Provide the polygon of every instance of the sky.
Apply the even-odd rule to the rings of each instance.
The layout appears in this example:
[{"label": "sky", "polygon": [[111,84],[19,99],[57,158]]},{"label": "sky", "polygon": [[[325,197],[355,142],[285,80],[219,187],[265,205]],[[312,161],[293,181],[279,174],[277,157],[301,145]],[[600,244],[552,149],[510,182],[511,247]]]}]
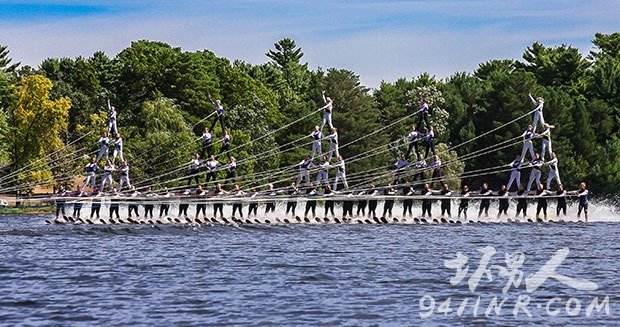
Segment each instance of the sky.
[{"label": "sky", "polygon": [[410,78],[426,72],[439,78],[447,77],[456,72],[475,70],[480,63],[493,59],[520,58],[527,47],[537,41],[549,46],[570,44],[586,55],[592,48],[591,42],[596,32],[611,33],[620,31],[620,1],[542,1],[538,0],[506,1],[358,0],[325,1],[321,0],[228,0],[180,1],[100,0],[78,1],[61,0],[35,1],[0,0],[0,44],[8,45],[12,59],[37,68],[44,58],[90,56],[96,51],[102,50],[112,57],[135,40],[144,39],[162,41],[188,51],[208,49],[220,56],[258,64],[269,61],[265,54],[277,40],[290,36],[301,47],[311,68],[342,68],[354,71],[366,86],[377,88],[383,80],[389,82],[402,77]]}]

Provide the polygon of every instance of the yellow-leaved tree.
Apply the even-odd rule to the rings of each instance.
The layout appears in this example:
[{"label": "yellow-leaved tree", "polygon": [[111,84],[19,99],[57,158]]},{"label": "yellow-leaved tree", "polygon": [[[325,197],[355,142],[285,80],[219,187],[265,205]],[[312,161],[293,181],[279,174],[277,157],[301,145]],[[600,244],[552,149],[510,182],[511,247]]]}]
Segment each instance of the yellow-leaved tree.
[{"label": "yellow-leaved tree", "polygon": [[51,81],[44,76],[37,74],[23,77],[15,90],[17,99],[11,110],[11,114],[13,131],[10,136],[12,145],[12,153],[15,170],[21,170],[17,179],[15,189],[24,192],[31,190],[36,185],[52,185],[53,177],[48,160],[44,159],[50,154],[63,146],[62,134],[66,133],[68,124],[68,113],[72,103],[68,97],[63,97],[53,100],[48,99],[53,86]]}]

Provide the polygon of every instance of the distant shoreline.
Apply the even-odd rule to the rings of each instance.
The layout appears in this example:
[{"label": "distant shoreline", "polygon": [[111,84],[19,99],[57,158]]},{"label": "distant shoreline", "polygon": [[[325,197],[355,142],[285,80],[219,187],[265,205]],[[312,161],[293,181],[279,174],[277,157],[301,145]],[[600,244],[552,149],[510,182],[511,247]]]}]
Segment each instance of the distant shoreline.
[{"label": "distant shoreline", "polygon": [[18,208],[12,207],[4,207],[0,208],[0,215],[29,215],[46,214],[54,212],[54,206],[45,206],[43,207],[22,207]]}]

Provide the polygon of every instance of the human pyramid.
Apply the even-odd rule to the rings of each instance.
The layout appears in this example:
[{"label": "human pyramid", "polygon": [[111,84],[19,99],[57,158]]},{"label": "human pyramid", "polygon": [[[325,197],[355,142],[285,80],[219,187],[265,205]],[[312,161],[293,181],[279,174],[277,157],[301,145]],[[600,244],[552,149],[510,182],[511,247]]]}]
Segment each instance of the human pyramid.
[{"label": "human pyramid", "polygon": [[[141,194],[149,198],[197,198],[228,196],[235,198],[246,197],[248,204],[248,215],[256,215],[259,203],[265,203],[265,214],[275,212],[275,196],[286,195],[286,213],[295,216],[295,210],[299,199],[305,198],[305,217],[316,216],[317,199],[323,199],[325,216],[329,213],[334,217],[334,207],[337,202],[343,202],[343,217],[365,216],[367,208],[369,217],[391,218],[395,202],[402,203],[403,212],[402,217],[413,217],[412,208],[415,200],[421,200],[422,217],[432,217],[431,211],[434,198],[441,203],[441,216],[451,216],[452,200],[458,200],[458,216],[466,218],[470,200],[474,197],[480,204],[478,214],[487,216],[492,198],[499,201],[498,218],[508,214],[510,198],[517,199],[516,216],[527,215],[528,200],[535,197],[537,204],[536,219],[541,212],[547,217],[547,198],[557,199],[557,215],[566,214],[567,196],[574,195],[579,197],[578,218],[582,211],[587,215],[589,193],[584,182],[579,185],[579,190],[568,192],[562,186],[558,169],[558,159],[552,150],[551,133],[554,126],[545,122],[543,115],[544,98],[529,96],[534,105],[533,120],[522,135],[523,143],[522,151],[508,166],[511,171],[508,183],[494,191],[484,182],[478,191],[470,191],[468,185],[461,185],[460,190],[452,193],[442,174],[442,163],[435,149],[435,131],[430,123],[432,110],[426,98],[420,95],[417,125],[413,125],[406,137],[408,141],[407,151],[399,157],[391,167],[392,172],[380,173],[381,178],[394,175],[394,181],[381,186],[374,186],[372,177],[362,188],[350,188],[347,181],[344,158],[339,152],[339,130],[333,125],[332,118],[335,103],[322,91],[324,105],[316,111],[322,111],[322,123],[306,136],[311,139],[310,155],[305,155],[302,161],[298,163],[299,171],[289,187],[276,189],[270,182],[265,190],[249,189],[246,194],[236,182],[237,165],[234,157],[230,154],[231,136],[226,128],[224,108],[220,100],[214,101],[208,96],[216,111],[205,118],[215,115],[210,128],[205,128],[201,137],[202,145],[201,150],[189,163],[189,174],[186,178],[188,188],[195,180],[197,189],[171,193],[166,187],[160,195],[152,193],[150,185],[141,193],[129,182],[129,166],[123,156],[123,141],[117,128],[115,108],[108,103],[108,119],[106,131],[99,140],[99,154],[85,167],[86,180],[80,191],[80,197],[89,184],[96,188],[95,175],[99,168],[98,163],[105,157],[101,183],[98,194],[103,194],[107,186],[118,195],[126,184],[132,191],[130,197],[137,197]],[[216,176],[222,170],[226,170],[226,180],[233,182],[234,188],[227,192]],[[217,156],[227,155],[228,164],[222,166],[216,158],[214,146],[218,141],[223,143]],[[233,203],[233,217],[237,211],[242,218],[243,201],[237,199]],[[213,207],[215,216],[223,216],[223,203],[215,200]],[[160,217],[168,215],[169,201],[163,201],[160,205]],[[187,216],[188,203],[182,200],[179,209],[179,216]],[[217,136],[212,132],[218,122],[222,131],[221,140],[214,141]],[[205,214],[206,202],[196,203],[196,217],[199,212]],[[118,190],[113,188],[113,175],[119,171],[120,177]],[[527,185],[521,181],[522,173],[530,168]],[[541,182],[544,166],[548,167],[546,186]],[[378,199],[383,202],[383,214],[377,215]],[[144,210],[152,216],[153,204],[147,203]],[[357,199],[357,214],[353,215],[353,196]],[[329,173],[330,168],[335,168],[336,172],[331,184]],[[550,192],[551,183],[556,180],[558,191]],[[536,152],[533,144],[541,139],[540,152]],[[322,152],[323,142],[329,142],[327,154]],[[115,168],[117,156],[121,160],[120,168]],[[201,184],[201,175],[206,175],[206,184]],[[311,181],[311,173],[316,172],[316,181]],[[113,141],[109,139],[110,132],[117,136]],[[433,173],[431,179],[425,179],[429,171]],[[323,131],[326,126],[330,132],[324,136]],[[439,189],[431,189],[435,183],[439,183]],[[516,185],[516,192],[511,193],[512,184]],[[118,211],[118,203],[109,209]],[[537,187],[534,193],[530,193],[535,182]],[[542,127],[542,132],[536,132],[539,123]],[[131,204],[132,208],[137,212],[137,204]],[[211,180],[215,184],[212,189],[208,184]],[[113,147],[113,155],[109,157],[110,147]],[[336,191],[341,182],[343,189]],[[426,161],[432,153],[431,162]],[[258,201],[252,200],[261,197]]]},{"label": "human pyramid", "polygon": [[[129,166],[123,155],[123,139],[118,129],[117,120],[117,113],[115,107],[110,104],[110,100],[107,101],[108,111],[107,113],[108,119],[106,128],[97,142],[99,146],[99,152],[96,158],[91,158],[90,162],[84,167],[86,174],[85,180],[80,190],[79,196],[82,196],[88,186],[92,186],[93,190],[97,189],[96,174],[99,170],[103,170],[99,187],[99,193],[103,193],[106,189],[107,184],[110,190],[121,192],[125,183],[130,190],[134,187],[130,184],[129,173]],[[118,190],[114,188],[113,175],[118,172],[119,174]],[[104,169],[100,168],[99,163],[101,159],[104,159]],[[117,169],[115,165],[117,156],[120,160],[120,165]],[[110,135],[115,135],[115,140],[110,139]],[[112,148],[112,156],[110,159],[110,148]]]}]

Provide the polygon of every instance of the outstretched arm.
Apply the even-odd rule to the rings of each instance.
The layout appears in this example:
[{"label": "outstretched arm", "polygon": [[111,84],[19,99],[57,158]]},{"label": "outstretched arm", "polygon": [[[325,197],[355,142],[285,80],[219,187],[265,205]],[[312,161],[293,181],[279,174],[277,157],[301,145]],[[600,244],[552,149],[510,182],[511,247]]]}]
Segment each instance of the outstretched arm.
[{"label": "outstretched arm", "polygon": [[108,112],[109,111],[111,111],[111,106],[110,99],[107,99]]},{"label": "outstretched arm", "polygon": [[537,104],[537,102],[533,97],[530,92],[528,95],[531,100],[534,104]]},{"label": "outstretched arm", "polygon": [[325,104],[327,104],[327,101],[325,95],[325,91],[322,91],[322,97]]}]

